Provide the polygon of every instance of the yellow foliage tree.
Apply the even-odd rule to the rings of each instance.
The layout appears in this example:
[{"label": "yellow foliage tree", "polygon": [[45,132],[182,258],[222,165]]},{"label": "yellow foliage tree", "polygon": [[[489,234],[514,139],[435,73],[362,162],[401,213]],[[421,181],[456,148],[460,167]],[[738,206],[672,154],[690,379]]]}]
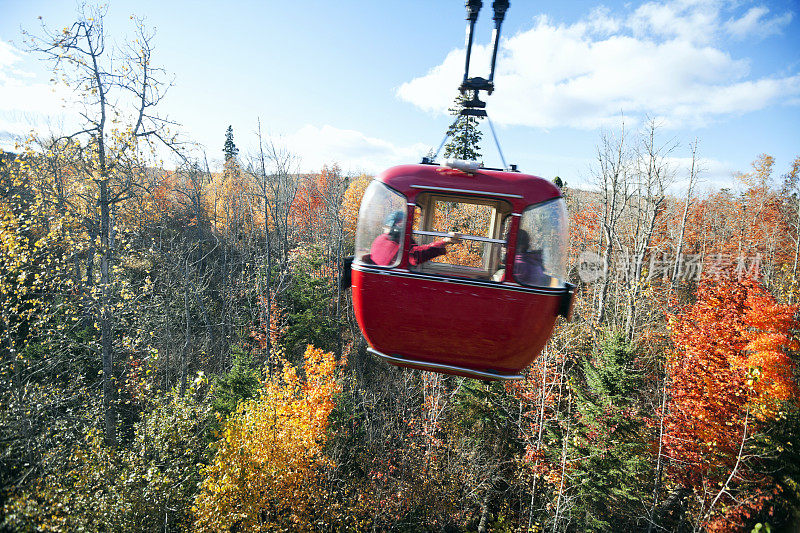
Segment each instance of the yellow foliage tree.
[{"label": "yellow foliage tree", "polygon": [[344,194],[341,210],[341,215],[344,221],[344,231],[351,237],[355,236],[361,202],[366,189],[372,180],[372,176],[365,175],[361,175],[352,180]]},{"label": "yellow foliage tree", "polygon": [[333,396],[341,390],[334,374],[336,364],[333,355],[309,345],[304,355],[304,380],[294,367],[285,362],[283,372],[267,380],[259,399],[241,403],[229,420],[218,443],[215,460],[205,469],[205,478],[193,509],[196,518],[195,526],[198,531],[255,531],[302,530],[310,528],[319,510],[324,511],[325,505],[314,505],[322,500],[321,468],[332,464],[323,454],[329,415],[334,407]]},{"label": "yellow foliage tree", "polygon": [[233,235],[243,236],[263,229],[263,209],[258,201],[258,196],[253,177],[241,169],[235,161],[230,161],[225,164],[224,172],[214,175],[205,192],[205,204],[208,215],[218,231],[227,231]]}]

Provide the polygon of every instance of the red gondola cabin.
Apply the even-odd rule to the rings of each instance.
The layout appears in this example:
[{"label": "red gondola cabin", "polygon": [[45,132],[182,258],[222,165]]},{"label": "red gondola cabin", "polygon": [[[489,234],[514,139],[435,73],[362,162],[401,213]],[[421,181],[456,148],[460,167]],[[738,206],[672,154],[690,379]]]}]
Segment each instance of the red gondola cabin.
[{"label": "red gondola cabin", "polygon": [[[463,171],[435,164],[395,166],[376,177],[366,191],[360,209],[352,271],[352,295],[356,318],[374,354],[396,365],[485,379],[520,379],[519,372],[533,361],[550,336],[557,316],[570,314],[573,287],[566,282],[567,215],[560,189],[545,179],[519,173],[479,168]],[[461,240],[447,246],[447,253],[426,260],[416,252],[455,232]],[[391,232],[397,253],[387,255],[385,247],[377,254],[373,245]]]}]

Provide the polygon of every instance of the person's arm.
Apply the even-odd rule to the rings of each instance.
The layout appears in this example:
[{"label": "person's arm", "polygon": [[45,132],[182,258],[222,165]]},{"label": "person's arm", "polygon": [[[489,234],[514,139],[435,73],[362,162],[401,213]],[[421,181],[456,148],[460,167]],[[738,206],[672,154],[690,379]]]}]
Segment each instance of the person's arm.
[{"label": "person's arm", "polygon": [[443,255],[447,253],[447,245],[453,243],[460,241],[460,234],[451,232],[448,237],[434,242],[427,245],[417,245],[412,241],[411,249],[409,252],[409,263],[412,265],[418,265],[439,256]]},{"label": "person's arm", "polygon": [[447,241],[441,240],[425,245],[413,245],[409,254],[409,261],[411,265],[416,265],[420,264],[447,253],[446,242]]}]

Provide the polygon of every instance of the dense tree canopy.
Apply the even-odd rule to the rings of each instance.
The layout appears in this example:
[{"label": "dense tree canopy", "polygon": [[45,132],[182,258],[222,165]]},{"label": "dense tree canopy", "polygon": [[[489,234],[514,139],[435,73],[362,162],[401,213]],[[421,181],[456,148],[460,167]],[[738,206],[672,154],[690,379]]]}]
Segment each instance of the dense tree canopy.
[{"label": "dense tree canopy", "polygon": [[[33,136],[13,154],[0,154],[0,493],[2,528],[12,531],[710,531],[790,530],[800,519],[800,406],[798,402],[798,259],[800,252],[800,158],[779,178],[773,157],[755,153],[753,167],[737,176],[730,188],[700,191],[697,164],[683,177],[672,163],[679,155],[698,163],[697,141],[685,149],[673,141],[663,142],[655,121],[635,131],[604,132],[598,141],[593,188],[563,187],[570,219],[567,280],[578,285],[573,322],[558,322],[552,338],[518,383],[491,383],[391,367],[369,355],[339,278],[345,257],[351,254],[361,200],[372,176],[350,176],[333,163],[311,173],[297,172],[297,155],[260,139],[252,157],[240,157],[228,127],[222,166],[210,169],[205,154],[185,151],[157,114],[161,73],[152,62],[152,34],[139,24],[132,55],[108,57],[101,12],[86,12],[71,27],[38,35],[33,45],[84,99],[86,129],[53,138]],[[439,229],[485,234],[489,230],[468,204],[453,204],[432,223]],[[448,155],[479,159],[480,134],[464,116]],[[451,260],[469,266],[479,257],[464,244],[452,247]],[[156,142],[177,155],[169,169],[153,155]],[[681,177],[691,185],[677,194],[672,180]],[[149,72],[150,91],[140,86],[142,70]]]}]

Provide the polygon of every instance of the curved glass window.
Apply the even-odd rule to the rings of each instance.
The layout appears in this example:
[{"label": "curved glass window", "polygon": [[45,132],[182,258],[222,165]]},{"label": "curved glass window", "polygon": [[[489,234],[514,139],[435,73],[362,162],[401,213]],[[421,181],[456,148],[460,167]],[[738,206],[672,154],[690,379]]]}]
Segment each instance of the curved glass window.
[{"label": "curved glass window", "polygon": [[373,181],[366,190],[361,203],[355,239],[355,261],[367,264],[392,267],[398,264],[402,255],[402,249],[405,232],[406,198],[379,181]]},{"label": "curved glass window", "polygon": [[522,285],[548,287],[563,287],[567,271],[567,243],[568,233],[566,208],[562,197],[527,208],[523,213],[517,238],[514,262],[514,279]]}]

